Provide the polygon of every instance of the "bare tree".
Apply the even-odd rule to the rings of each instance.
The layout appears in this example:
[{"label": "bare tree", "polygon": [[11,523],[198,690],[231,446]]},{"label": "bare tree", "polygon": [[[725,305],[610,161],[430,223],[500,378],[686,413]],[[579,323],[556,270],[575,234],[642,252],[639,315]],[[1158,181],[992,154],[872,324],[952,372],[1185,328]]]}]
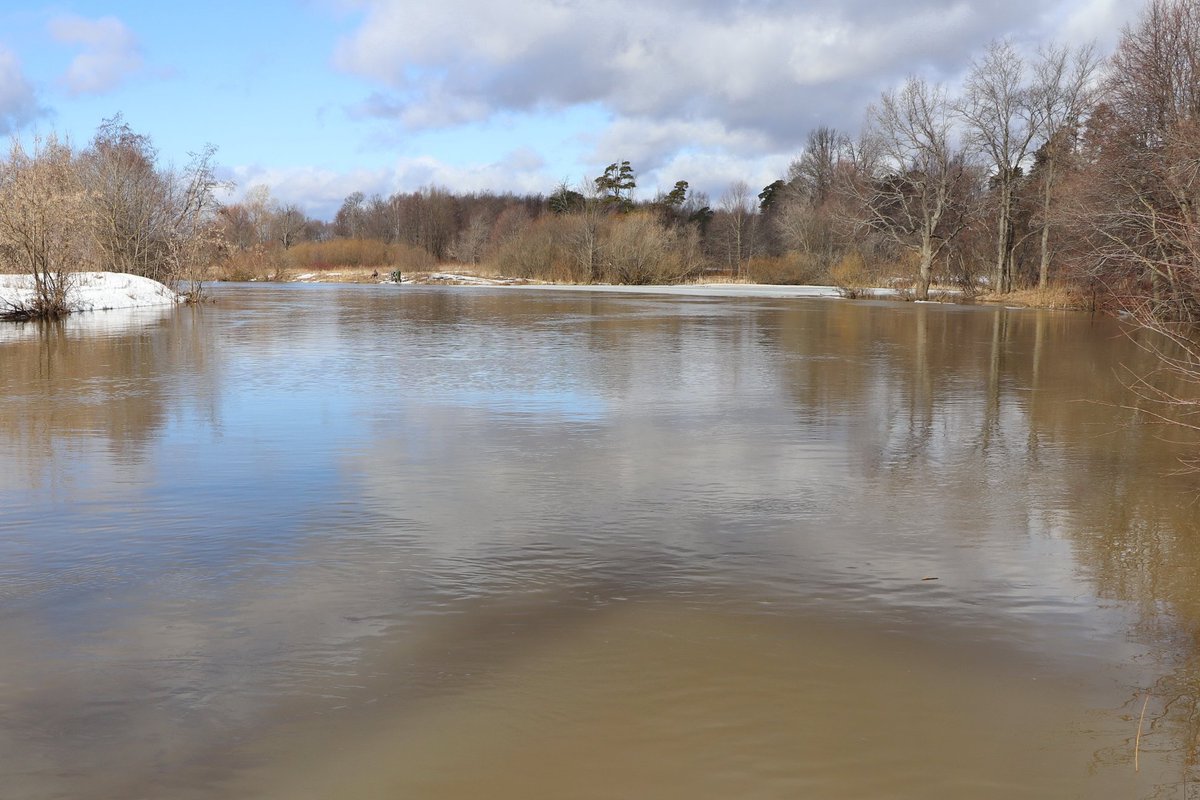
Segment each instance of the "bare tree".
[{"label": "bare tree", "polygon": [[745,181],[739,180],[733,183],[722,196],[719,203],[720,216],[716,218],[716,233],[722,245],[726,262],[731,270],[740,278],[743,274],[745,262],[753,256],[753,241],[754,207],[750,187]]},{"label": "bare tree", "polygon": [[271,222],[271,235],[274,241],[278,242],[285,250],[303,239],[309,227],[310,221],[298,205],[293,203],[275,207]]},{"label": "bare tree", "polygon": [[7,161],[0,162],[0,266],[5,271],[31,276],[33,295],[30,301],[0,309],[0,317],[51,318],[61,316],[71,310],[69,294],[72,272],[84,263],[89,226],[86,196],[69,146],[52,136],[36,140],[28,153],[17,138],[13,137]]},{"label": "bare tree", "polygon": [[821,126],[810,132],[802,155],[788,167],[788,186],[795,193],[801,196],[812,205],[818,206],[827,200],[833,191],[839,170],[845,160],[852,158],[852,144],[848,136],[831,127]]},{"label": "bare tree", "polygon": [[478,264],[483,257],[492,226],[492,219],[486,211],[480,211],[473,215],[467,225],[459,231],[453,242],[448,249],[448,254],[461,263],[468,264]]},{"label": "bare tree", "polygon": [[335,231],[337,235],[353,239],[361,236],[366,212],[364,205],[366,199],[364,193],[356,190],[345,198],[334,219]]},{"label": "bare tree", "polygon": [[272,197],[268,186],[261,184],[250,187],[246,192],[242,204],[246,209],[253,232],[253,244],[264,246],[272,242],[272,223],[276,208],[276,203]]},{"label": "bare tree", "polygon": [[672,232],[650,213],[638,212],[612,219],[605,250],[605,264],[609,277],[613,282],[623,284],[648,284],[678,279],[680,270],[677,258],[673,258]]},{"label": "bare tree", "polygon": [[157,167],[157,152],[147,136],[135,133],[118,115],[102,123],[80,160],[81,177],[89,197],[90,218],[101,265],[114,272],[131,273],[162,280],[165,253],[164,228],[170,222],[167,202],[170,189]]},{"label": "bare tree", "polygon": [[1112,58],[1106,89],[1108,101],[1120,111],[1123,120],[1136,134],[1143,145],[1153,147],[1163,141],[1163,134],[1180,121],[1195,118],[1200,111],[1200,7],[1194,0],[1150,0],[1137,24],[1126,29]]},{"label": "bare tree", "polygon": [[202,283],[212,262],[212,253],[221,245],[218,221],[219,203],[216,198],[217,192],[231,186],[216,177],[214,160],[216,147],[209,145],[193,155],[183,170],[166,172],[164,180],[170,189],[167,199],[167,225],[164,235],[166,246],[164,281],[172,283],[191,301],[199,301],[203,296]]},{"label": "bare tree", "polygon": [[1110,286],[1126,308],[1150,326],[1173,321],[1200,322],[1200,151],[1200,6],[1189,0],[1151,0],[1137,23],[1126,29],[1111,62],[1104,90],[1104,99],[1089,120],[1085,154],[1087,170],[1078,188],[1073,213],[1075,231],[1084,243],[1089,271]]},{"label": "bare tree", "polygon": [[417,244],[422,247],[437,260],[443,260],[457,228],[457,211],[455,198],[447,189],[431,185],[420,192],[420,202],[418,206],[419,231]]},{"label": "bare tree", "polygon": [[840,255],[842,221],[846,215],[842,212],[843,184],[854,179],[860,168],[859,157],[861,149],[846,135],[830,127],[819,127],[810,132],[803,154],[789,165],[787,182],[779,208],[770,221],[785,248],[799,253],[822,272],[828,270]]},{"label": "bare tree", "polygon": [[[140,275],[168,284],[189,282],[189,293],[198,289],[200,277],[216,237],[218,210],[215,193],[223,184],[215,178],[213,160],[215,148],[207,147],[180,170],[160,168],[157,151],[147,136],[135,132],[118,116],[104,121],[77,162],[79,179],[87,197],[87,224],[101,265],[109,270]],[[269,214],[270,199],[267,187],[255,187],[237,214],[225,214],[223,220],[227,229],[240,225],[244,235],[256,240],[263,238]]]},{"label": "bare tree", "polygon": [[899,91],[887,91],[868,113],[868,126],[880,156],[877,174],[864,173],[862,178],[848,185],[859,198],[860,223],[886,236],[918,256],[918,297],[927,299],[935,261],[966,226],[966,213],[959,202],[965,185],[973,179],[963,154],[951,143],[951,109],[943,87],[930,85],[919,77],[910,77]]},{"label": "bare tree", "polygon": [[1040,234],[1040,254],[1037,284],[1044,290],[1048,284],[1051,255],[1052,201],[1059,182],[1063,162],[1074,150],[1080,124],[1094,102],[1093,80],[1100,63],[1093,44],[1087,44],[1072,50],[1064,46],[1051,45],[1041,49],[1034,67],[1032,99],[1039,125],[1038,136],[1042,143],[1040,176],[1041,212],[1038,226]]},{"label": "bare tree", "polygon": [[603,186],[594,182],[583,181],[577,194],[583,199],[576,210],[568,215],[569,220],[565,235],[566,247],[578,275],[584,280],[594,283],[601,280],[605,255],[603,240],[603,228],[606,222],[607,210],[612,207]]},{"label": "bare tree", "polygon": [[966,125],[968,143],[987,158],[993,171],[993,183],[996,194],[996,255],[993,272],[993,286],[1000,292],[1011,291],[1014,271],[1012,261],[1014,192],[1036,136],[1043,129],[1040,104],[1036,102],[1027,82],[1025,61],[1005,39],[990,43],[983,58],[972,65],[958,111]]}]

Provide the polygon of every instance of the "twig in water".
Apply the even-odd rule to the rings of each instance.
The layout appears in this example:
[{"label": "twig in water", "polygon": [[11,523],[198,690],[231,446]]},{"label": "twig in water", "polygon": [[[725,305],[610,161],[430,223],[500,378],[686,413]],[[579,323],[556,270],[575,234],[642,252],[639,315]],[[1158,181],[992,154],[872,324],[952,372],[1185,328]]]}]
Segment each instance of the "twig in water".
[{"label": "twig in water", "polygon": [[1139,724],[1137,734],[1135,738],[1134,764],[1135,768],[1135,773],[1140,771],[1139,764],[1139,758],[1140,740],[1142,733],[1143,722],[1150,695],[1147,693],[1139,719]]}]

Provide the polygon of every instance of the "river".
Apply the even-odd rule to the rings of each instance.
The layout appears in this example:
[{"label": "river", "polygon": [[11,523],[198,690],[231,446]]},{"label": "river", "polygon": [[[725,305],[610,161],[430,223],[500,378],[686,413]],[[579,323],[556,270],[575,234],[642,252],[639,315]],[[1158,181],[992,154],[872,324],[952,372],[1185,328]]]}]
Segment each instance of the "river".
[{"label": "river", "polygon": [[283,285],[222,285],[209,306],[78,315],[56,324],[0,327],[0,784],[4,798],[684,798],[1184,798],[1196,795],[1200,684],[1200,531],[1195,476],[1179,471],[1197,440],[1146,415],[1130,381],[1155,369],[1147,335],[1086,314],[922,304],[767,298],[698,298],[512,288]]}]

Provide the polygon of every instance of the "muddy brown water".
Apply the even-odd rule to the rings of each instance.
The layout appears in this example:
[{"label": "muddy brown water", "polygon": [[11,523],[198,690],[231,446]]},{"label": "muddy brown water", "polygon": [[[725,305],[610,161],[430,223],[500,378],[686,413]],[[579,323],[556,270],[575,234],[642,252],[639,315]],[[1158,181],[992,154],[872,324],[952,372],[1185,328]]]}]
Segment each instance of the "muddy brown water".
[{"label": "muddy brown water", "polygon": [[282,285],[217,287],[215,306],[78,316],[62,324],[0,328],[0,796],[7,798],[1134,798],[1198,796],[1200,569],[1197,480],[1176,470],[1198,443],[1140,413],[1126,377],[1151,372],[1145,336],[1084,314],[828,300],[718,299],[516,289]]}]

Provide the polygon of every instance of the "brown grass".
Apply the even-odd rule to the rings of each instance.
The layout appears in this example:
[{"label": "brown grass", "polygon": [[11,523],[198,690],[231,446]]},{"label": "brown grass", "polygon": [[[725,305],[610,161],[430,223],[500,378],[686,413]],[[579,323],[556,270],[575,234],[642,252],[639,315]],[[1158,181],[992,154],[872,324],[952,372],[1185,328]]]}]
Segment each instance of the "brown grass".
[{"label": "brown grass", "polygon": [[1069,310],[1091,310],[1092,300],[1087,294],[1075,287],[1067,286],[1050,286],[1043,290],[1035,288],[1018,290],[1007,293],[997,293],[981,294],[975,298],[980,302],[996,303],[1024,307]]},{"label": "brown grass", "polygon": [[754,257],[746,263],[744,272],[747,282],[778,285],[809,285],[827,282],[829,276],[820,268],[815,259],[799,253],[789,253],[783,256],[773,257]]},{"label": "brown grass", "polygon": [[285,280],[302,273],[364,272],[368,275],[375,271],[386,277],[397,268],[404,272],[436,269],[436,261],[425,249],[404,243],[390,244],[377,240],[361,239],[336,239],[322,242],[303,242],[285,250],[277,246],[259,246],[230,253],[216,268],[217,279],[238,281],[255,280]]},{"label": "brown grass", "polygon": [[432,269],[437,262],[425,249],[405,243],[388,244],[382,241],[366,239],[334,239],[322,242],[303,242],[281,253],[280,257],[290,269],[305,271],[333,270],[349,268],[370,268],[389,273],[394,269],[409,270]]}]

